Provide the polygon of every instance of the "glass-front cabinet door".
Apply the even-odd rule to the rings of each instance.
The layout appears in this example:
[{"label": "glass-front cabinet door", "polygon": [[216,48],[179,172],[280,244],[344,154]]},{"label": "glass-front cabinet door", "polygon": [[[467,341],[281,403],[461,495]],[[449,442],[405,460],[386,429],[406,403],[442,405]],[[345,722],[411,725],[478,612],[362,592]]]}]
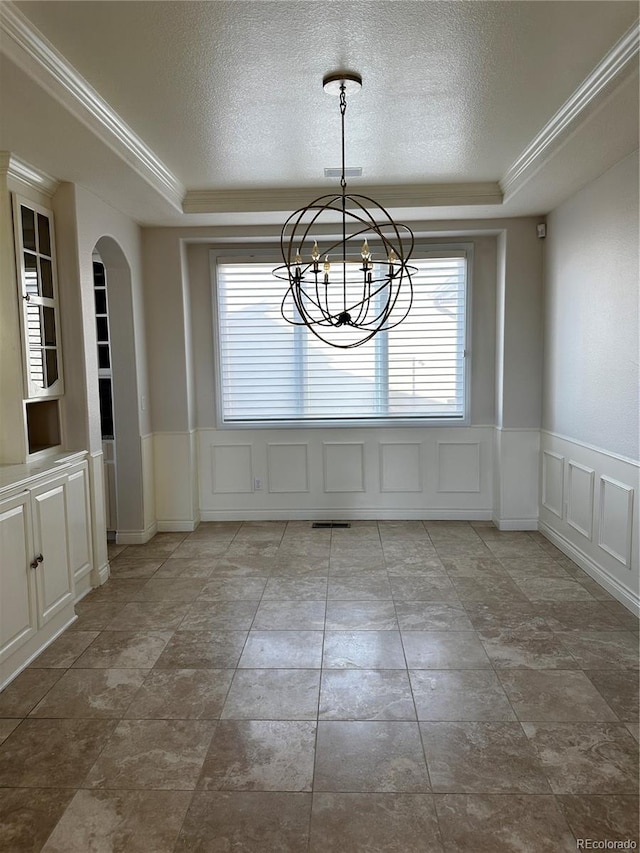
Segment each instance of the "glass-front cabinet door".
[{"label": "glass-front cabinet door", "polygon": [[58,312],[58,298],[53,223],[53,215],[51,211],[19,196],[14,195],[14,219],[18,275],[23,321],[23,343],[25,374],[25,394],[27,399],[60,396],[63,392],[63,384]]}]

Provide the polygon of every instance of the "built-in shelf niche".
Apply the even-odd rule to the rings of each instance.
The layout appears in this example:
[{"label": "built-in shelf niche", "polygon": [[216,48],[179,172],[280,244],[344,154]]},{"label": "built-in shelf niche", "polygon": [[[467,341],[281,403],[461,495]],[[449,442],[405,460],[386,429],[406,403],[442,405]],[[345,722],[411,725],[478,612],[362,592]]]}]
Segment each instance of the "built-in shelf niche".
[{"label": "built-in shelf niche", "polygon": [[26,403],[27,436],[28,440],[28,453],[32,455],[61,446],[61,437],[59,407],[59,400],[45,400]]}]

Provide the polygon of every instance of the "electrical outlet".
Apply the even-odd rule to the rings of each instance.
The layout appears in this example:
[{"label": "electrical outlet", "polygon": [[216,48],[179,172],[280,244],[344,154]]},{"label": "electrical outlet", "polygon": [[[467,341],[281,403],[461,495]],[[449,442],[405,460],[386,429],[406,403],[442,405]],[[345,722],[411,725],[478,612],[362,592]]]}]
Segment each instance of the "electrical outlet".
[{"label": "electrical outlet", "polygon": [[254,478],[254,491],[258,491],[262,490],[262,480],[258,478]]}]

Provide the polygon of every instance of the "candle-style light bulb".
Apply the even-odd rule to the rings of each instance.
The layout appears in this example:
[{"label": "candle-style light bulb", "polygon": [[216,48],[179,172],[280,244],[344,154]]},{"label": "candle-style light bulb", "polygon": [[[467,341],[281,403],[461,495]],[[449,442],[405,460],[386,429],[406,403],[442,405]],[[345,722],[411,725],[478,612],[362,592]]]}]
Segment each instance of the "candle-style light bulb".
[{"label": "candle-style light bulb", "polygon": [[316,240],[314,242],[311,254],[312,261],[316,262],[318,261],[320,257],[320,253],[318,249],[318,245]]},{"label": "candle-style light bulb", "polygon": [[300,250],[298,249],[296,253],[294,261],[296,265],[300,265],[302,263],[302,259],[300,254]]},{"label": "candle-style light bulb", "polygon": [[394,262],[397,261],[397,257],[392,247],[388,254],[388,264],[389,262],[388,273],[389,279],[393,279],[396,274],[394,267]]},{"label": "candle-style light bulb", "polygon": [[326,254],[325,259],[323,266],[324,274],[324,283],[327,284],[329,283],[329,273],[331,265],[329,261],[329,256]]},{"label": "candle-style light bulb", "polygon": [[365,272],[372,267],[371,260],[371,254],[368,243],[367,239],[365,237],[361,250],[361,254],[363,261],[363,266],[362,268]]}]

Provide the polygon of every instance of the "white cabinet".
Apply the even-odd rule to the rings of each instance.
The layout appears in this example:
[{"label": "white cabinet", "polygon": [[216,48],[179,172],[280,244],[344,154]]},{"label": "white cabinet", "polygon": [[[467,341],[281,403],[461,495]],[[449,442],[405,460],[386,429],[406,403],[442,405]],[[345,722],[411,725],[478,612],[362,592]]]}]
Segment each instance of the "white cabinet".
[{"label": "white cabinet", "polygon": [[[75,618],[74,607],[76,581],[88,575],[92,567],[92,559],[87,462],[77,453],[69,462],[30,476],[21,476],[13,488],[0,482],[0,689]],[[11,466],[23,472],[28,466]]]},{"label": "white cabinet", "polygon": [[35,594],[35,578],[28,565],[33,558],[31,511],[30,494],[25,491],[0,503],[0,664],[7,660],[19,648],[36,633],[37,625]]},{"label": "white cabinet", "polygon": [[32,569],[36,576],[38,626],[42,627],[53,617],[70,604],[74,603],[74,582],[73,571],[69,557],[69,545],[67,531],[67,516],[65,491],[68,481],[66,475],[49,481],[31,490],[34,554]]}]

